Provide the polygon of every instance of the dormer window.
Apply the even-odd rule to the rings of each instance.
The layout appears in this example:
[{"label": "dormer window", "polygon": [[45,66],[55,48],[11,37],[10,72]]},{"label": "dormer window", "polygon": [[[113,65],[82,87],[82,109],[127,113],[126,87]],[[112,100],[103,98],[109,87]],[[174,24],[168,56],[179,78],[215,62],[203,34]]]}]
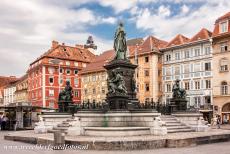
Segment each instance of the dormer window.
[{"label": "dormer window", "polygon": [[228,31],[228,21],[223,21],[225,22],[221,22],[220,25],[220,33],[224,33]]}]

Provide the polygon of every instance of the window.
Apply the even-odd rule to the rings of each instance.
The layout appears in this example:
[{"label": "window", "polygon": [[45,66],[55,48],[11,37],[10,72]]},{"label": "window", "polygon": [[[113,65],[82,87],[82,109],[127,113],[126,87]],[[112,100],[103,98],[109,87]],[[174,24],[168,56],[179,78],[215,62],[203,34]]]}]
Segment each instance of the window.
[{"label": "window", "polygon": [[78,66],[78,62],[74,62],[74,65],[77,66]]},{"label": "window", "polygon": [[92,77],[92,81],[96,81],[96,75],[93,75]]},{"label": "window", "polygon": [[220,44],[220,48],[221,52],[225,52],[228,51],[228,46],[226,42]]},{"label": "window", "polygon": [[171,67],[167,67],[166,70],[166,76],[170,76],[171,74]]},{"label": "window", "polygon": [[211,62],[207,62],[206,64],[205,62],[205,71],[211,71]]},{"label": "window", "polygon": [[194,72],[200,72],[200,63],[195,63],[194,66]]},{"label": "window", "polygon": [[206,46],[205,49],[205,54],[207,55],[211,53],[211,49],[210,46]]},{"label": "window", "polygon": [[196,107],[199,107],[201,102],[201,101],[200,97],[194,97]]},{"label": "window", "polygon": [[68,61],[66,61],[66,65],[69,66],[70,64],[70,62]]},{"label": "window", "polygon": [[144,70],[145,76],[149,76],[149,70],[145,70],[145,72]]},{"label": "window", "polygon": [[211,80],[205,80],[205,83],[206,89],[210,89],[211,87]]},{"label": "window", "polygon": [[74,79],[74,83],[76,86],[80,83],[79,82],[78,78],[76,78]]},{"label": "window", "polygon": [[190,70],[189,69],[189,64],[185,64],[184,67],[184,72],[185,74],[189,74]]},{"label": "window", "polygon": [[59,79],[59,84],[62,85],[63,83],[63,78],[61,76]]},{"label": "window", "polygon": [[66,69],[66,74],[69,75],[70,75],[71,71],[70,69]]},{"label": "window", "polygon": [[54,72],[54,68],[53,67],[49,67],[48,70],[50,74],[53,74]]},{"label": "window", "polygon": [[74,97],[79,97],[79,93],[76,89],[76,91],[74,91]]},{"label": "window", "polygon": [[50,108],[54,108],[54,102],[52,100],[50,103],[49,101],[49,106]]},{"label": "window", "polygon": [[180,60],[180,52],[176,52],[175,55],[175,60]]},{"label": "window", "polygon": [[63,73],[63,69],[61,67],[59,71],[61,74]]},{"label": "window", "polygon": [[184,53],[184,57],[187,58],[191,57],[190,56],[189,50],[186,50]]},{"label": "window", "polygon": [[195,89],[198,90],[200,89],[200,81],[195,81]]},{"label": "window", "polygon": [[103,73],[101,79],[104,80],[106,80],[106,75],[104,74]]},{"label": "window", "polygon": [[226,21],[221,23],[220,24],[220,33],[224,33],[228,31],[228,22]]},{"label": "window", "polygon": [[168,54],[166,56],[166,61],[171,61],[171,56],[172,55]]},{"label": "window", "polygon": [[54,96],[54,90],[49,90],[49,96]]},{"label": "window", "polygon": [[84,89],[84,94],[87,95],[88,91],[87,89]]},{"label": "window", "polygon": [[146,83],[145,86],[145,91],[148,92],[149,90],[149,83]]},{"label": "window", "polygon": [[148,63],[149,61],[149,57],[147,57],[149,56],[145,57],[145,62]]},{"label": "window", "polygon": [[78,70],[74,70],[74,74],[77,75],[78,74]]},{"label": "window", "polygon": [[228,71],[228,59],[223,58],[223,59],[220,60],[220,70],[221,72]]},{"label": "window", "polygon": [[211,97],[210,96],[206,96],[205,95],[204,100],[206,104],[210,104],[211,102]]},{"label": "window", "polygon": [[200,50],[201,49],[197,48],[193,51],[195,52],[195,57],[200,56]]},{"label": "window", "polygon": [[175,66],[174,71],[175,76],[176,75],[180,75],[180,66]]},{"label": "window", "polygon": [[189,90],[190,89],[190,85],[189,82],[185,82],[184,84],[185,90]]},{"label": "window", "polygon": [[85,69],[86,65],[85,62],[84,64],[83,62],[82,67],[84,67]]},{"label": "window", "polygon": [[66,80],[67,82],[68,80],[71,85],[71,78],[67,77]]},{"label": "window", "polygon": [[221,84],[221,94],[223,95],[227,95],[228,93],[228,87],[227,82],[223,81]]},{"label": "window", "polygon": [[105,94],[105,89],[106,88],[102,87],[102,93]]},{"label": "window", "polygon": [[166,85],[166,92],[171,92],[171,84],[169,83],[167,84]]},{"label": "window", "polygon": [[97,89],[93,88],[93,94],[96,94],[96,90]]},{"label": "window", "polygon": [[52,84],[54,83],[54,78],[53,77],[49,77],[49,83]]}]

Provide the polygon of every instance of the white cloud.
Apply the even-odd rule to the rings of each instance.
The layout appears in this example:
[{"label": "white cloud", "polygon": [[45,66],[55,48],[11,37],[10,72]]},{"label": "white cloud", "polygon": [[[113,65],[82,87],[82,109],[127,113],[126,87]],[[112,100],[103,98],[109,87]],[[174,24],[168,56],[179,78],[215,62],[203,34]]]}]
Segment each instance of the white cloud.
[{"label": "white cloud", "polygon": [[228,12],[229,12],[230,5],[230,1],[226,0],[220,0],[215,2],[213,1],[207,2],[199,7],[195,9],[190,11],[185,15],[181,12],[180,13],[175,15],[171,15],[170,17],[166,18],[160,14],[155,14],[147,8],[143,9],[136,17],[136,27],[140,30],[146,30],[156,36],[162,39],[164,39],[168,41],[170,40],[178,34],[180,33],[185,35],[186,36],[191,37],[196,33],[202,28],[204,27],[212,31],[214,27],[214,23],[217,18]]},{"label": "white cloud", "polygon": [[171,12],[169,6],[165,7],[167,6],[161,5],[158,9],[158,15],[161,16],[165,17],[170,16]]},{"label": "white cloud", "polygon": [[188,6],[184,4],[181,8],[181,13],[184,14],[188,13],[190,9],[189,8]]},{"label": "white cloud", "polygon": [[2,55],[0,59],[0,65],[3,66],[7,65],[9,67],[0,67],[0,75],[21,75],[25,73],[30,63],[50,48],[52,40],[57,40],[60,42],[64,42],[71,45],[78,44],[84,44],[86,41],[89,35],[93,35],[94,39],[97,44],[99,49],[98,52],[111,48],[112,44],[110,40],[105,40],[86,31],[86,26],[104,23],[109,24],[114,24],[117,20],[113,17],[101,16],[86,8],[74,9],[70,8],[77,2],[63,5],[57,5],[63,2],[62,1],[44,0],[24,0],[16,1],[4,0],[0,2],[0,55]]}]

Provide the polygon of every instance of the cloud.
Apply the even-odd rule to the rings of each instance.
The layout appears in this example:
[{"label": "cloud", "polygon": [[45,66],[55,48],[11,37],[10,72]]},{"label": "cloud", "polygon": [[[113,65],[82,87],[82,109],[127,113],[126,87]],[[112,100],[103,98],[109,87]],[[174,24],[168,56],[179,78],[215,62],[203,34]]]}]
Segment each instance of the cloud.
[{"label": "cloud", "polygon": [[181,13],[184,14],[188,13],[190,9],[189,8],[188,6],[184,4],[181,8]]},{"label": "cloud", "polygon": [[169,6],[165,7],[167,6],[161,5],[158,9],[158,15],[164,17],[166,17],[170,16],[171,13],[170,8]]},{"label": "cloud", "polygon": [[71,0],[64,4],[61,0],[53,1],[55,0],[33,0],[35,1],[27,0],[20,0],[20,2],[13,2],[9,0],[4,0],[0,2],[0,55],[4,55],[0,59],[0,65],[3,66],[7,65],[9,67],[0,67],[0,75],[15,75],[19,76],[24,74],[28,68],[29,64],[38,57],[50,48],[52,40],[57,40],[60,42],[64,42],[70,45],[81,44],[85,43],[89,35],[92,35],[98,46],[98,53],[108,49],[112,47],[111,40],[106,40],[87,32],[86,28],[100,24],[112,24],[116,23],[116,18],[109,16],[102,16],[86,8],[80,7],[74,10],[72,6],[78,6],[92,0],[75,2]]},{"label": "cloud", "polygon": [[[156,9],[158,10],[158,14],[155,13],[148,8],[142,8],[144,9],[139,8],[139,13],[134,17],[136,22],[136,27],[140,30],[149,32],[149,34],[152,34],[162,39],[164,39],[168,41],[170,40],[178,34],[180,33],[185,35],[186,36],[191,37],[196,33],[202,28],[204,27],[212,31],[214,27],[214,23],[217,18],[226,13],[229,12],[230,4],[230,2],[226,0],[220,0],[215,2],[213,1],[208,1],[198,7],[193,8],[193,10],[189,10],[188,8],[182,6],[182,10],[184,11],[179,11],[179,13],[169,15],[171,16],[167,18],[160,13],[161,12],[166,15],[170,14],[165,7],[160,6],[160,7]],[[187,12],[186,16],[185,12]]]}]

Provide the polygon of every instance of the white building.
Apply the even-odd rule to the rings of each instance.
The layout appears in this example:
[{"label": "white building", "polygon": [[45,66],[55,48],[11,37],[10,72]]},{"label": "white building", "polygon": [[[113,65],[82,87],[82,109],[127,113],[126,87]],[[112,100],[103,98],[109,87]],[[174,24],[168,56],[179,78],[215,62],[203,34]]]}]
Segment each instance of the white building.
[{"label": "white building", "polygon": [[172,40],[168,44],[165,48],[161,50],[163,53],[163,77],[162,75],[164,93],[163,98],[163,102],[168,103],[170,102],[170,98],[172,98],[172,89],[175,79],[181,79],[180,86],[186,90],[188,103],[187,104],[187,108],[198,108],[211,109],[211,105],[213,104],[212,99],[212,55],[211,40],[210,38],[212,33],[205,29],[201,29],[196,35],[189,39],[182,35],[178,35]]},{"label": "white building", "polygon": [[15,84],[10,84],[10,85],[4,88],[4,101],[3,99],[4,104],[3,102],[4,106],[5,106],[11,103],[14,103],[15,96],[16,86]]}]

